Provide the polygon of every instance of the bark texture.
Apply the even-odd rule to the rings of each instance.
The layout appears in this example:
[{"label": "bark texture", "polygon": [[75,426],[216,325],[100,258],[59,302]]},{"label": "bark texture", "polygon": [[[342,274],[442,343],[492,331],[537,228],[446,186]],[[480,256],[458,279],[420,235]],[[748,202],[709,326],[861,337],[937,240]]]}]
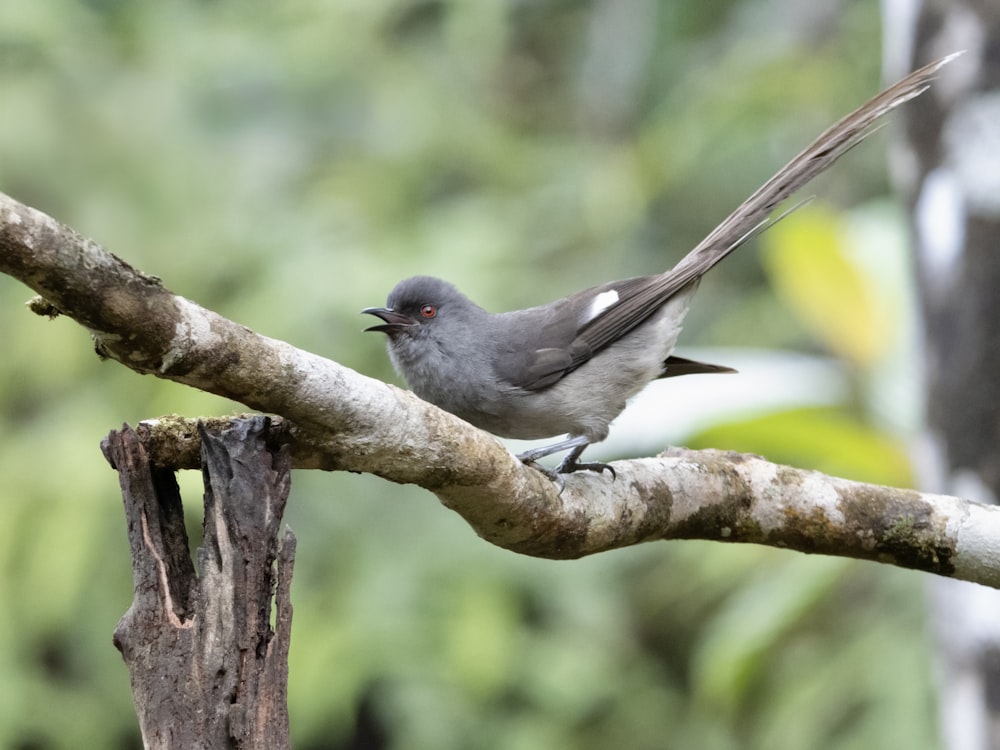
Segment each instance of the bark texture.
[{"label": "bark texture", "polygon": [[[159,468],[148,456],[137,433],[127,426],[110,433],[102,445],[106,457],[119,474],[128,525],[135,591],[133,603],[116,628],[114,641],[129,669],[134,699],[145,747],[155,750],[206,748],[274,749],[289,748],[287,704],[287,661],[292,613],[289,592],[296,541],[287,529],[279,542],[279,529],[289,488],[290,466],[288,449],[273,440],[267,416],[232,421],[224,430],[201,430],[200,441],[205,487],[204,545],[198,550],[198,572],[191,558],[177,483],[172,469]],[[275,627],[271,627],[272,595],[275,608]]]}]

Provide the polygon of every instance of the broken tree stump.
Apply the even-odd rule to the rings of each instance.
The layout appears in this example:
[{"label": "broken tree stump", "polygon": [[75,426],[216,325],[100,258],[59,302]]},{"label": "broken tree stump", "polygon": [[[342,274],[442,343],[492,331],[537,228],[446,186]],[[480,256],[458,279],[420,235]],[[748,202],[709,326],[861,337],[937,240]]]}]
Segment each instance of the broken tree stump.
[{"label": "broken tree stump", "polygon": [[[289,595],[296,540],[287,528],[279,543],[278,533],[290,486],[290,459],[287,445],[277,445],[267,416],[235,419],[223,428],[201,431],[201,455],[205,492],[204,541],[197,554],[198,570],[191,559],[179,490],[173,468],[153,465],[138,434],[127,424],[101,442],[104,455],[119,474],[132,556],[134,600],[115,630],[114,641],[129,669],[134,701],[145,747],[154,750],[205,748],[288,749],[287,664],[292,610]],[[271,598],[275,606],[275,626],[271,627]]]}]

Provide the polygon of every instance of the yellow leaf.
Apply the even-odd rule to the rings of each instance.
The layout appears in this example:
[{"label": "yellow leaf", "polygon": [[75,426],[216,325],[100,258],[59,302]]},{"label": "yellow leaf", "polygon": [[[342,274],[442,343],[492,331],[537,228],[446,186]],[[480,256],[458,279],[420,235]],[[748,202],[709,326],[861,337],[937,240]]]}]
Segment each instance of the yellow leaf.
[{"label": "yellow leaf", "polygon": [[796,212],[763,235],[763,262],[775,290],[810,330],[833,352],[864,367],[870,366],[888,345],[891,333],[888,317],[863,271],[845,255],[843,221],[835,211],[813,204]]}]

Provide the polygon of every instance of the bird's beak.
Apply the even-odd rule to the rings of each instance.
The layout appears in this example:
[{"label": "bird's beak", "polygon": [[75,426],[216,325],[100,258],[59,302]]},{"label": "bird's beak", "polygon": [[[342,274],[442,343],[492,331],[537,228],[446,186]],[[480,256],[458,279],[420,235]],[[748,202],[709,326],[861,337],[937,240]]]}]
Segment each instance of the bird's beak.
[{"label": "bird's beak", "polygon": [[417,325],[417,321],[406,315],[392,310],[388,308],[371,307],[362,310],[362,314],[371,314],[383,320],[383,324],[375,325],[364,329],[365,332],[374,331],[382,332],[388,334],[398,333],[408,327]]}]

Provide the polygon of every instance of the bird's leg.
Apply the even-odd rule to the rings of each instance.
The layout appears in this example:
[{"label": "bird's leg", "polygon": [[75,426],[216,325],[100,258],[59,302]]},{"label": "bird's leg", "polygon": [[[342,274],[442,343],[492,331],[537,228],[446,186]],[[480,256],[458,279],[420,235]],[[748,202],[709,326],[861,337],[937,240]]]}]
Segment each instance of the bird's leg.
[{"label": "bird's leg", "polygon": [[[554,444],[538,447],[522,453],[516,457],[523,462],[539,470],[555,481],[558,475],[570,473],[580,470],[588,470],[600,473],[606,470],[610,472],[613,478],[616,478],[616,473],[610,465],[597,462],[578,462],[577,460],[583,452],[590,444],[590,440],[584,436],[576,436]],[[554,472],[538,465],[536,460],[564,450],[570,451],[558,466]]]},{"label": "bird's leg", "polygon": [[579,448],[581,452],[590,442],[585,436],[576,436],[559,442],[534,448],[517,455],[518,459],[525,463],[533,463],[539,459],[562,451]]}]

